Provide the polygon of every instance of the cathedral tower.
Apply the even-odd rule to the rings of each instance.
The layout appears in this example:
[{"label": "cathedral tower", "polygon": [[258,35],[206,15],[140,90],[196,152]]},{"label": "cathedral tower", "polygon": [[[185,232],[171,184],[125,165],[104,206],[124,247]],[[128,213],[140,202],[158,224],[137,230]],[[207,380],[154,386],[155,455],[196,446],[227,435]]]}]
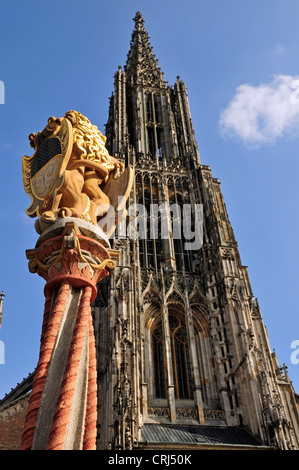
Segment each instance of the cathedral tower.
[{"label": "cathedral tower", "polygon": [[[275,354],[271,351],[266,330],[257,301],[253,295],[246,267],[242,265],[237,245],[223,198],[219,180],[213,176],[209,167],[201,163],[192,123],[186,87],[179,76],[173,86],[168,85],[153,53],[141,14],[137,11],[126,65],[115,73],[114,90],[110,102],[106,134],[109,153],[135,169],[135,181],[129,202],[127,226],[118,232],[112,242],[114,248],[120,251],[120,259],[114,275],[101,282],[93,310],[98,356],[99,415],[98,449],[170,448],[206,448],[217,442],[216,448],[240,446],[272,446],[283,449],[299,449],[299,423],[296,396],[286,370],[279,367]],[[127,229],[138,220],[138,237]]]}]

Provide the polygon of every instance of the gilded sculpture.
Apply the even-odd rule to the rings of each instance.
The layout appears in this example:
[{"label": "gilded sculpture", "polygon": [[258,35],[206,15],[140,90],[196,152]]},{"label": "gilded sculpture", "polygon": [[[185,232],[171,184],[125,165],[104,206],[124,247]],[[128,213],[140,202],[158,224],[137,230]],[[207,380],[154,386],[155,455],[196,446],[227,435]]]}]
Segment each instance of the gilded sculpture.
[{"label": "gilded sculpture", "polygon": [[23,180],[25,190],[32,200],[31,204],[26,211],[27,215],[39,218],[39,229],[53,222],[59,217],[75,217],[97,225],[100,219],[105,216],[112,205],[118,214],[117,221],[131,189],[133,176],[133,171],[130,167],[125,170],[123,164],[109,154],[105,146],[106,138],[88,118],[76,111],[72,110],[67,112],[63,118],[50,117],[44,130],[36,134],[32,133],[29,137],[30,144],[35,151],[32,157],[24,156],[22,160]]}]

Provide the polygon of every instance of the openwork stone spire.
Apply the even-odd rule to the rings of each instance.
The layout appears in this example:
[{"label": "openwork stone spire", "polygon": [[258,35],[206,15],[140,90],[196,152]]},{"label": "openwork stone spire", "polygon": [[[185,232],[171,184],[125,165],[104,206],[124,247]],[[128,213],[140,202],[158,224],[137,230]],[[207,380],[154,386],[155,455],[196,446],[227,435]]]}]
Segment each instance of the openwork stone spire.
[{"label": "openwork stone spire", "polygon": [[164,82],[164,78],[160,68],[158,65],[158,61],[153,53],[153,49],[150,44],[148,34],[144,26],[144,20],[140,12],[137,12],[133,20],[135,21],[135,27],[132,34],[129,53],[128,52],[127,63],[125,69],[127,73],[127,77],[132,80],[135,84],[139,84],[147,86],[163,86]]}]

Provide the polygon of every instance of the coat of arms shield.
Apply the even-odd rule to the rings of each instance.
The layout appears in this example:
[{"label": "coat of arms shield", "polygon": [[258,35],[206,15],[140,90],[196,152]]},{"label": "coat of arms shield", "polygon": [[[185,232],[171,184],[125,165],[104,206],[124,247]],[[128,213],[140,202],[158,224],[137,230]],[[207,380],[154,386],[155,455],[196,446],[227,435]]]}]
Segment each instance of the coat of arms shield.
[{"label": "coat of arms shield", "polygon": [[30,197],[32,201],[26,212],[30,217],[40,216],[47,210],[52,210],[56,205],[57,194],[62,186],[64,181],[64,173],[72,151],[73,141],[73,137],[72,126],[68,119],[65,118],[61,120],[51,121],[45,129],[35,140],[35,153],[30,157],[24,156],[22,159],[23,181],[24,187],[26,192]]}]

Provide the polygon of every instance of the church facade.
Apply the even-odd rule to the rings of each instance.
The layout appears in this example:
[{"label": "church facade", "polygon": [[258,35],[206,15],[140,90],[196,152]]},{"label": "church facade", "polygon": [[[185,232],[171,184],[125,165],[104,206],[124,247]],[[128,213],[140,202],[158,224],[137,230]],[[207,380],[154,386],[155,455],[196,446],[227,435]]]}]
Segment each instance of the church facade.
[{"label": "church facade", "polygon": [[[172,87],[167,83],[153,53],[142,15],[137,11],[126,65],[116,72],[106,128],[108,153],[135,170],[134,186],[129,199],[126,223],[121,223],[110,243],[121,254],[114,273],[99,283],[97,299],[92,303],[97,355],[98,389],[98,449],[123,450],[146,449],[299,449],[299,426],[298,399],[285,367],[279,366],[275,353],[271,351],[269,340],[258,303],[252,291],[247,270],[242,263],[221,190],[219,179],[213,177],[210,167],[201,163],[191,117],[186,87],[179,76]],[[34,374],[32,373],[0,402],[0,428],[8,430],[17,415],[21,417],[14,429],[14,437],[21,426]],[[3,442],[0,448],[9,448]]]},{"label": "church facade", "polygon": [[[99,395],[99,448],[130,449],[137,447],[152,448],[175,448],[184,445],[209,445],[214,437],[219,444],[255,445],[240,434],[246,429],[261,445],[286,449],[299,447],[299,423],[296,396],[286,370],[279,367],[275,353],[271,351],[267,334],[258,303],[253,294],[247,270],[242,263],[221,191],[219,179],[213,177],[209,167],[201,164],[193,127],[185,83],[178,76],[174,86],[168,86],[152,50],[142,16],[138,11],[134,19],[135,25],[126,64],[115,73],[114,91],[110,101],[109,116],[106,126],[107,147],[111,155],[135,168],[135,183],[130,197],[129,224],[137,207],[140,236],[115,236],[114,248],[120,251],[120,261],[113,276],[101,285],[94,309],[94,315],[98,357]],[[188,243],[189,236],[184,229],[189,223],[195,242]],[[196,246],[196,230],[200,230],[202,243]],[[171,211],[169,219],[162,210],[168,206]],[[237,433],[230,442],[229,433]],[[170,221],[165,232],[165,219]]]}]

